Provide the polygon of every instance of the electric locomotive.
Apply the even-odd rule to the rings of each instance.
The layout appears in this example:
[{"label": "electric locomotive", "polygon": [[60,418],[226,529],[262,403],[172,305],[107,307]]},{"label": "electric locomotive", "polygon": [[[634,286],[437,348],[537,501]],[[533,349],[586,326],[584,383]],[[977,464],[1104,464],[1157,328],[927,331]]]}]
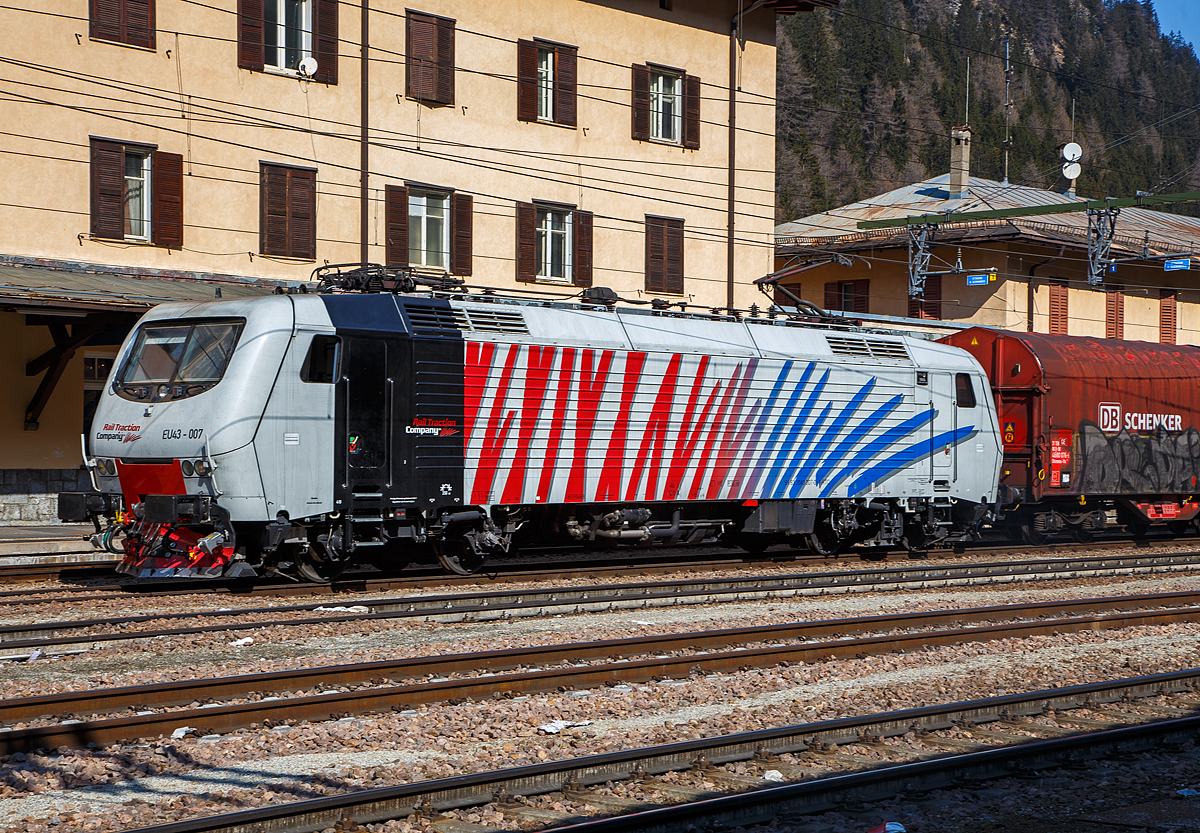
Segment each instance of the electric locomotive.
[{"label": "electric locomotive", "polygon": [[488,558],[533,542],[646,546],[716,540],[756,552],[781,541],[829,554],[852,543],[922,548],[933,542],[969,538],[994,517],[1001,453],[995,410],[983,369],[967,352],[931,341],[846,327],[818,326],[767,315],[704,315],[602,302],[525,301],[455,289],[414,293],[411,280],[374,281],[364,293],[327,282],[323,292],[157,306],[145,315],[120,349],[84,448],[95,491],[60,496],[60,518],[97,522],[97,543],[123,555],[121,571],[141,576],[239,576],[271,571],[318,581],[331,579],[355,561],[390,569],[434,558],[450,571],[471,574]]}]

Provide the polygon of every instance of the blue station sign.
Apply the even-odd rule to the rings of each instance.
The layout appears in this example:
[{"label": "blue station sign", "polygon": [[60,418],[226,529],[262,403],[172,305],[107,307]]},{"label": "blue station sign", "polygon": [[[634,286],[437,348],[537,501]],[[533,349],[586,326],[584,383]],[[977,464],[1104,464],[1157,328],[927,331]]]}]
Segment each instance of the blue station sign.
[{"label": "blue station sign", "polygon": [[1179,259],[1164,260],[1164,271],[1183,270],[1190,270],[1190,258],[1179,258]]}]

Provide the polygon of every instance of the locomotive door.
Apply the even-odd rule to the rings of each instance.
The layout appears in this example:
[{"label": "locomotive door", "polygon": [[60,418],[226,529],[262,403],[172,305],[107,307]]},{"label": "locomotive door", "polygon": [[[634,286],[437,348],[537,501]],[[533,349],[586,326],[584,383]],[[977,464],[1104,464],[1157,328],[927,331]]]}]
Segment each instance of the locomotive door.
[{"label": "locomotive door", "polygon": [[[934,417],[930,424],[931,438],[953,431],[956,427],[957,414],[954,405],[954,375],[947,372],[930,372],[930,389],[934,412]],[[943,442],[931,446],[931,457],[934,480],[952,476],[957,449],[953,444]]]},{"label": "locomotive door", "polygon": [[345,484],[353,492],[383,492],[390,480],[391,392],[392,382],[388,374],[388,349],[383,339],[350,336],[345,343],[345,360],[343,366],[341,400],[345,429],[341,447],[346,459]]}]

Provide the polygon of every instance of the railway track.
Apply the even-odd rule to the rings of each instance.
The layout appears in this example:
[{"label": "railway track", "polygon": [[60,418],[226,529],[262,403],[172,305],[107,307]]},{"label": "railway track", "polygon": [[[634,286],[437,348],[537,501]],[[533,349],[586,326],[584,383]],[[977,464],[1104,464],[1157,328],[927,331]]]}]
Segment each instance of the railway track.
[{"label": "railway track", "polygon": [[[403,596],[353,602],[363,612],[321,612],[321,603],[256,608],[228,609],[0,626],[0,659],[24,658],[36,650],[43,654],[80,652],[121,642],[162,637],[358,621],[413,618],[441,622],[474,622],[655,607],[710,604],[858,592],[879,592],[970,585],[1086,578],[1147,573],[1192,571],[1199,567],[1195,553],[1115,555],[1060,561],[1017,561],[848,571],[572,587],[533,588],[450,595]],[[213,624],[135,630],[143,623],[228,619]],[[251,616],[272,617],[258,620],[238,621]]]},{"label": "railway track", "polygon": [[[223,733],[265,722],[287,723],[414,707],[425,703],[644,682],[800,662],[919,650],[934,646],[1052,634],[1200,620],[1199,592],[1132,596],[889,615],[577,643],[196,680],[0,701],[0,755],[40,748],[74,747],[168,734],[181,726],[202,726],[204,734]],[[315,689],[327,689],[319,694],[222,704],[218,701]],[[84,721],[79,716],[132,711],[136,715]],[[1004,624],[929,630],[949,625],[998,620]],[[49,718],[54,724],[12,729],[12,724]],[[424,679],[429,681],[394,685],[397,680]],[[203,707],[170,710],[200,701]],[[845,638],[860,633],[881,634],[860,638]],[[1047,619],[1043,617],[1064,614],[1070,618]],[[541,670],[501,673],[531,667]]]},{"label": "railway track", "polygon": [[[1192,696],[1200,680],[1200,668],[1186,671],[751,732],[352,793],[137,829],[136,833],[246,833],[264,830],[297,833],[373,823],[414,816],[425,818],[436,831],[489,830],[480,825],[439,824],[440,813],[487,805],[502,813],[508,829],[534,825],[579,833],[732,829],[776,819],[789,820],[850,804],[918,792],[1191,742],[1200,731],[1200,702]],[[662,778],[669,773],[685,773],[691,782]],[[568,810],[547,809],[543,795]]]}]

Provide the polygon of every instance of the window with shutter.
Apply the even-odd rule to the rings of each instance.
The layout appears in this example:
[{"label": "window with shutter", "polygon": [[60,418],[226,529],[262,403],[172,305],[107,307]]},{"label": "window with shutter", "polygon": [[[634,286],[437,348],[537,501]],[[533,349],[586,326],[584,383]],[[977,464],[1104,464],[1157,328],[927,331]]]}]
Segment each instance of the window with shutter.
[{"label": "window with shutter", "polygon": [[518,86],[518,119],[524,121],[538,121],[576,127],[576,85],[577,51],[575,47],[539,41],[520,40],[518,44],[517,82]]},{"label": "window with shutter", "polygon": [[454,41],[455,21],[445,18],[423,13],[408,11],[406,19],[406,96],[417,100],[446,105],[454,104]]},{"label": "window with shutter", "polygon": [[155,0],[89,0],[89,35],[94,39],[153,49],[156,45],[155,14]]},{"label": "window with shutter", "polygon": [[315,259],[315,170],[262,163],[260,167],[260,254],[310,260]]},{"label": "window with shutter", "polygon": [[940,320],[942,315],[941,308],[941,275],[928,275],[925,280],[923,298],[909,297],[909,317],[926,320]]},{"label": "window with shutter", "polygon": [[646,216],[645,271],[645,288],[647,292],[663,294],[684,294],[684,221],[680,219]]},{"label": "window with shutter", "polygon": [[1112,339],[1123,339],[1124,335],[1123,330],[1123,287],[1109,284],[1106,288],[1105,337]]},{"label": "window with shutter", "polygon": [[830,282],[825,284],[825,309],[829,311],[865,314],[869,312],[869,279],[859,279],[861,280]]},{"label": "window with shutter", "polygon": [[700,78],[679,71],[648,65],[633,65],[632,70],[632,137],[636,140],[646,140],[675,144],[694,149],[700,148]]},{"label": "window with shutter", "polygon": [[1050,334],[1068,334],[1068,288],[1065,281],[1054,281],[1049,286],[1049,324],[1048,329]]},{"label": "window with shutter", "polygon": [[1176,291],[1171,289],[1162,289],[1160,293],[1159,315],[1160,343],[1167,344],[1175,344],[1177,336],[1177,316]]},{"label": "window with shutter", "polygon": [[338,0],[238,0],[237,11],[238,51],[238,67],[261,72],[266,68],[298,75],[301,61],[312,57],[318,65],[312,79],[321,83],[336,84],[338,61]]},{"label": "window with shutter", "polygon": [[183,241],[183,160],[181,155],[157,151],[153,146],[91,139],[91,235],[101,238],[147,242],[164,247],[181,249]]}]

